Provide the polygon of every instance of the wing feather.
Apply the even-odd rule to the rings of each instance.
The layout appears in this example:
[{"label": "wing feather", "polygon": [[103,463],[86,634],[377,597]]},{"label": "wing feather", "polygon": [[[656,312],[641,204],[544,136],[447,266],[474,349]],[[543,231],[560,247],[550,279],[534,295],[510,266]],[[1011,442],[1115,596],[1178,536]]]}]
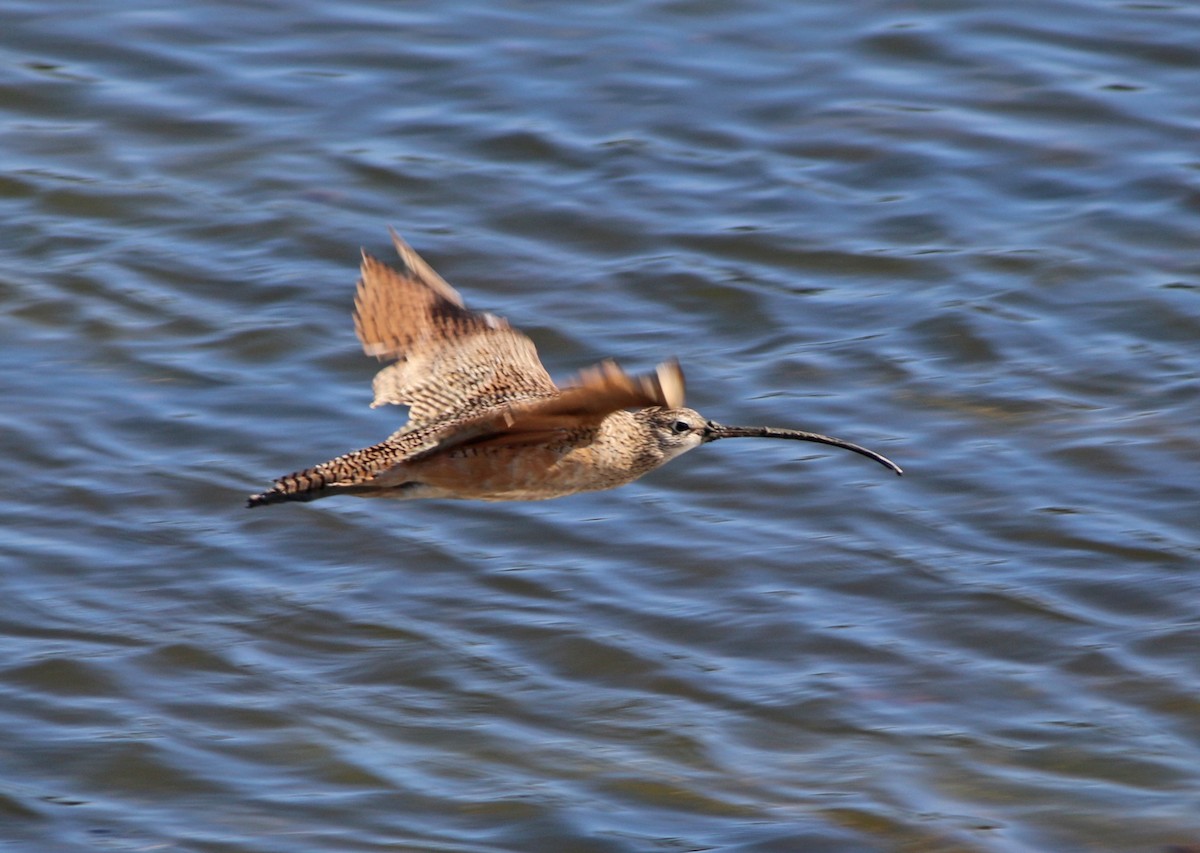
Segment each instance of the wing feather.
[{"label": "wing feather", "polygon": [[364,252],[355,302],[355,330],[366,354],[395,363],[380,370],[373,382],[375,399],[372,405],[398,404],[410,406],[410,426],[433,422],[468,409],[556,394],[558,390],[541,363],[532,341],[497,315],[467,309],[460,295],[392,230],[393,239],[404,267],[396,271]]}]

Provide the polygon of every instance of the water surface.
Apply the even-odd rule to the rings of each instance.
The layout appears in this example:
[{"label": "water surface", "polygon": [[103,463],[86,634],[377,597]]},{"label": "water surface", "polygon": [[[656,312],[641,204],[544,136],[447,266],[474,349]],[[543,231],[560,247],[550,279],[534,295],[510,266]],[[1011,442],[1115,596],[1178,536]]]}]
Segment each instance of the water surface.
[{"label": "water surface", "polygon": [[[8,3],[0,31],[0,437],[0,515],[0,836],[9,850],[424,851],[1167,851],[1200,845],[1200,582],[1197,578],[1200,140],[1200,12],[1193,4],[1072,2],[808,3],[340,3],[86,4]],[[743,441],[705,447],[625,489],[536,504],[334,501],[245,511],[242,500],[277,475],[385,437],[404,413],[368,408],[373,363],[359,353],[349,316],[360,245],[385,257],[390,222],[478,307],[498,311],[531,335],[557,378],[609,355],[638,371],[676,355],[689,374],[689,402],[714,420],[824,430],[881,450],[907,469],[901,480],[861,457],[814,445]]]}]

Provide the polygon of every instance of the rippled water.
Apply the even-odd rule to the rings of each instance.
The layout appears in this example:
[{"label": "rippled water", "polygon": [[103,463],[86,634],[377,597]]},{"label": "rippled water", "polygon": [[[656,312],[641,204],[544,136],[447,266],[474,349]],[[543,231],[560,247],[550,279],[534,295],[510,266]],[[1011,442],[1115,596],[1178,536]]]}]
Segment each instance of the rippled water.
[{"label": "rippled water", "polygon": [[[1179,851],[1200,846],[1200,367],[1200,8],[1191,3],[631,3],[8,3],[0,16],[0,418],[1,454],[0,838],[7,850],[435,851]],[[688,370],[691,403],[713,419],[824,430],[878,448],[907,468],[903,480],[856,456],[809,445],[743,441],[705,447],[625,489],[540,504],[331,501],[245,511],[243,498],[279,474],[382,439],[403,413],[367,408],[374,364],[359,354],[349,317],[359,246],[385,254],[390,222],[478,307],[499,311],[532,335],[556,377],[610,355],[639,370],[675,354]]]}]

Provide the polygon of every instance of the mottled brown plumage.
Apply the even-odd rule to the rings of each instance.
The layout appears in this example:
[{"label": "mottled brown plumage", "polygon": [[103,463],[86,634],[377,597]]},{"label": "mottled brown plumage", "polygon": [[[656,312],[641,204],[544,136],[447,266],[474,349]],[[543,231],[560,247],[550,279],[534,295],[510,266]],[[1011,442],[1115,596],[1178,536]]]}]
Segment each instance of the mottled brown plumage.
[{"label": "mottled brown plumage", "polygon": [[753,436],[799,439],[835,445],[866,455],[900,473],[899,467],[875,453],[839,439],[791,430],[723,427],[684,407],[684,379],[677,362],[660,363],[654,375],[631,376],[610,360],[583,371],[575,381],[559,389],[542,366],[532,341],[497,315],[467,309],[460,295],[392,230],[392,238],[404,267],[396,271],[363,252],[354,315],[357,336],[367,354],[393,363],[379,371],[373,382],[374,406],[393,404],[409,406],[409,421],[385,441],[278,479],[270,490],[249,497],[248,506],[315,499],[337,494],[404,498],[439,497],[491,500],[538,500],[623,485],[695,446],[724,437]]}]

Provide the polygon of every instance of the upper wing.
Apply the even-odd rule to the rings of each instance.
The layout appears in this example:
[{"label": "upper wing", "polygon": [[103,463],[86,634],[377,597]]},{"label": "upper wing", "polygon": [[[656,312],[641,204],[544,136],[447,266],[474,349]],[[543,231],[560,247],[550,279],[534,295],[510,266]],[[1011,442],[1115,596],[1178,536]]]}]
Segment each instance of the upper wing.
[{"label": "upper wing", "polygon": [[372,382],[375,394],[374,406],[392,403],[410,406],[410,426],[438,420],[463,411],[556,394],[558,390],[538,358],[533,342],[496,315],[468,310],[459,294],[392,230],[392,238],[405,268],[394,270],[364,252],[355,304],[355,330],[366,354],[397,362],[381,370]]}]

